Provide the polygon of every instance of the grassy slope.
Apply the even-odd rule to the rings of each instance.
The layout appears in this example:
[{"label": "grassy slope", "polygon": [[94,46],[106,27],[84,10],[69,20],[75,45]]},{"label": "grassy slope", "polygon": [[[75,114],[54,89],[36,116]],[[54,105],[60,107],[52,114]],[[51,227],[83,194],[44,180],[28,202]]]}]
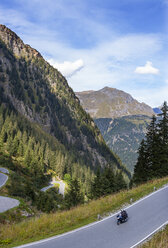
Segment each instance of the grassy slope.
[{"label": "grassy slope", "polygon": [[55,214],[45,214],[38,218],[33,218],[22,222],[17,224],[5,225],[0,226],[1,239],[0,243],[2,247],[11,247],[26,243],[33,241],[38,240],[49,237],[66,232],[90,223],[96,221],[98,214],[103,215],[108,215],[108,213],[114,211],[118,209],[122,206],[129,203],[130,198],[137,200],[153,191],[154,186],[158,188],[163,186],[164,184],[168,183],[168,177],[162,179],[154,180],[148,183],[128,191],[123,191],[119,193],[115,194],[96,200],[92,201],[87,204],[79,206],[68,211],[53,213]]}]

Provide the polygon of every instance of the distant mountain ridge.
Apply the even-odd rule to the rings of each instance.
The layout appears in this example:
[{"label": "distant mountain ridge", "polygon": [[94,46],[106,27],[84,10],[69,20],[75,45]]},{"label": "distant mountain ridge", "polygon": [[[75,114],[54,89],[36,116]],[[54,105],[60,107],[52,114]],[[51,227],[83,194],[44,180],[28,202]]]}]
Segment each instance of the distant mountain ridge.
[{"label": "distant mountain ridge", "polygon": [[112,88],[106,87],[102,89],[97,91],[91,91],[77,92],[76,94],[85,110],[93,117],[96,124],[100,130],[105,140],[107,145],[118,155],[122,162],[132,173],[137,160],[137,151],[142,139],[144,138],[150,119],[155,113],[153,109],[149,106],[144,103],[140,103],[136,100],[129,94],[125,92]]},{"label": "distant mountain ridge", "polygon": [[124,116],[137,115],[142,115],[151,116],[155,113],[151,107],[144,103],[140,103],[136,100],[129,94],[123,91],[113,88],[108,87],[104,87],[103,89],[96,91],[90,91],[76,92],[76,96],[80,99],[81,104],[84,108],[94,119],[101,118],[116,118]]}]

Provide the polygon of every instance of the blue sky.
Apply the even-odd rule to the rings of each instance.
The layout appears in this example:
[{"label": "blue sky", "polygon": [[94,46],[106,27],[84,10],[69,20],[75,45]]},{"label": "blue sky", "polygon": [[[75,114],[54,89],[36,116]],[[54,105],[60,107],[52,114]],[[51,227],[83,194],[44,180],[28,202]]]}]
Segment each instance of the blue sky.
[{"label": "blue sky", "polygon": [[161,105],[164,100],[168,101],[167,44],[167,36],[168,28],[167,24],[168,8],[168,0],[70,0],[33,0],[29,1],[23,0],[1,0],[0,5],[0,23],[6,25],[18,34],[25,43],[29,44],[40,52],[50,63],[61,71],[74,91],[93,90],[98,90],[106,86],[113,87],[128,92],[135,98],[141,102],[145,102],[153,107]]}]

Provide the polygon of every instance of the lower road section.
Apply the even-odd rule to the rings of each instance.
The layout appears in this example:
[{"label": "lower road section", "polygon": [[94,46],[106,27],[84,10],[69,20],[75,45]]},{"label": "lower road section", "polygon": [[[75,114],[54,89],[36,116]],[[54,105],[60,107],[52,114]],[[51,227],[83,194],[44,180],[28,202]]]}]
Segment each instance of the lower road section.
[{"label": "lower road section", "polygon": [[55,184],[59,184],[59,194],[62,194],[64,197],[65,187],[65,183],[64,183],[61,181],[52,180],[49,185],[50,186],[47,186],[41,189],[41,191],[45,191],[44,192],[53,187],[55,187],[54,183]]},{"label": "lower road section", "polygon": [[[21,203],[17,200],[12,198],[1,196],[0,197],[0,213],[4,212],[19,205]],[[0,189],[3,185],[4,186],[8,179],[8,176],[4,174],[0,173]],[[0,170],[1,172],[9,174],[9,171],[8,170],[4,168],[0,168]]]},{"label": "lower road section", "polygon": [[0,168],[0,172],[4,173],[9,174],[9,173],[8,169],[4,168]]},{"label": "lower road section", "polygon": [[0,196],[0,213],[4,212],[19,205],[20,203],[18,200],[7,197]]},{"label": "lower road section", "polygon": [[8,180],[8,176],[1,173],[0,174],[0,186],[1,188],[4,184],[5,186],[6,181]]},{"label": "lower road section", "polygon": [[117,227],[116,220],[116,215],[114,215],[96,223],[94,223],[86,227],[78,229],[69,233],[58,236],[52,238],[47,240],[43,240],[35,243],[25,245],[19,247],[42,248],[87,248],[128,248],[136,246],[136,244],[142,240],[153,232],[167,221],[168,221],[168,186],[162,189],[155,192],[149,196],[141,200],[127,208],[127,210],[129,217],[128,222],[122,224]]}]

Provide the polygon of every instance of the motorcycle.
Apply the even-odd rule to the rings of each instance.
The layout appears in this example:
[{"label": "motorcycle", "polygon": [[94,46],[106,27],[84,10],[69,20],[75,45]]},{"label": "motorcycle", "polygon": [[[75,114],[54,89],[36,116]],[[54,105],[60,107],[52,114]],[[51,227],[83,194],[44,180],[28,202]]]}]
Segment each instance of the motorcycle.
[{"label": "motorcycle", "polygon": [[118,214],[117,217],[117,225],[121,224],[127,221],[128,220],[128,216],[126,212],[125,216],[122,216],[122,214]]}]

